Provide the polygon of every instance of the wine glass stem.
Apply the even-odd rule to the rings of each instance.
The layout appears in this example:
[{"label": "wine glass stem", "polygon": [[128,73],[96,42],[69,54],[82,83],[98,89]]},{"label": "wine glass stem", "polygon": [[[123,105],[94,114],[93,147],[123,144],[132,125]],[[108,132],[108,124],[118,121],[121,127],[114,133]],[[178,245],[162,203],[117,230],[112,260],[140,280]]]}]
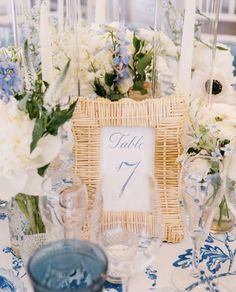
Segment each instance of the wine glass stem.
[{"label": "wine glass stem", "polygon": [[123,277],[122,282],[122,292],[128,292],[128,284],[129,278],[127,277]]},{"label": "wine glass stem", "polygon": [[192,268],[191,273],[194,278],[198,278],[199,276],[199,250],[194,242],[194,246],[192,256]]}]

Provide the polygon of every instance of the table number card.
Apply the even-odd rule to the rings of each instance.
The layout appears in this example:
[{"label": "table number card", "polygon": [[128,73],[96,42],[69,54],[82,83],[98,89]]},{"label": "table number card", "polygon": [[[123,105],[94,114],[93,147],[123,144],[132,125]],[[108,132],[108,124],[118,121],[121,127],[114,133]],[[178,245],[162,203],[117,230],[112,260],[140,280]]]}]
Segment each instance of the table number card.
[{"label": "table number card", "polygon": [[107,184],[105,185],[103,190],[104,208],[110,211],[125,211],[127,210],[144,212],[150,210],[150,199],[148,195],[148,183],[143,174],[145,173],[151,176],[154,176],[154,164],[155,142],[155,131],[153,128],[137,127],[102,127],[100,134],[100,170],[101,176],[113,176],[111,180],[107,180]]}]

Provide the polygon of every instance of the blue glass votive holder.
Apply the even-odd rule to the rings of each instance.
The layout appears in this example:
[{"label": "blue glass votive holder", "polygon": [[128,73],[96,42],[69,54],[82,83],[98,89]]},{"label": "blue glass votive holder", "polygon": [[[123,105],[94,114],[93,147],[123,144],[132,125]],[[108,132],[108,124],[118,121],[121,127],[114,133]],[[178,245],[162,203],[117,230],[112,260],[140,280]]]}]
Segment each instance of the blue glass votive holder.
[{"label": "blue glass votive holder", "polygon": [[108,265],[108,261],[106,256],[102,250],[96,245],[88,241],[77,240],[73,239],[71,240],[63,240],[52,242],[38,249],[34,255],[30,259],[27,266],[27,270],[35,292],[41,292],[64,291],[68,292],[70,291],[89,292],[101,292],[105,281]]}]

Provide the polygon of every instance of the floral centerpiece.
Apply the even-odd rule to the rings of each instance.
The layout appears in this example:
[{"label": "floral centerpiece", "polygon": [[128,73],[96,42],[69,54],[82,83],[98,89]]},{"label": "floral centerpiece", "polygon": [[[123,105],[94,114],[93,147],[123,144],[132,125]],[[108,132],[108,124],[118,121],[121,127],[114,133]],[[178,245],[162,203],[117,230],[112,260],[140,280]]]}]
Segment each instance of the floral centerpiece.
[{"label": "floral centerpiece", "polygon": [[41,77],[41,72],[36,73],[30,57],[30,51],[27,41],[23,51],[13,48],[5,49],[1,49],[0,56],[0,80],[1,84],[0,95],[0,150],[1,154],[0,159],[0,187],[1,191],[0,198],[8,201],[17,194],[19,194],[16,199],[23,214],[27,217],[31,217],[32,224],[29,229],[29,233],[44,232],[44,227],[39,215],[38,204],[38,197],[34,196],[28,196],[22,195],[41,195],[42,191],[41,186],[44,175],[48,167],[60,151],[61,143],[59,136],[60,129],[72,116],[76,103],[69,100],[66,105],[62,105],[56,94],[64,80],[68,70],[70,62],[69,61],[56,81],[50,85],[43,81]]},{"label": "floral centerpiece", "polygon": [[[204,104],[199,105],[198,110],[190,110],[189,123],[186,139],[184,142],[185,146],[185,152],[180,159],[184,162],[190,157],[196,157],[191,167],[194,171],[203,177],[208,174],[213,174],[223,172],[227,159],[226,159],[236,147],[236,111],[233,106],[223,103],[213,103],[212,105]],[[223,220],[223,216],[230,218],[229,211],[225,198],[224,197],[219,207],[219,215],[216,223],[221,227]]]},{"label": "floral centerpiece", "polygon": [[[80,53],[80,91],[81,95],[93,98],[99,96],[115,101],[124,97],[128,97],[131,91],[136,91],[143,95],[148,94],[148,84],[150,84],[152,76],[154,51],[153,45],[154,31],[145,29],[138,29],[134,31],[118,23],[112,23],[109,25],[99,25],[101,26],[92,25],[88,27],[85,26],[81,28]],[[168,58],[177,58],[177,48],[169,37],[162,32],[157,35],[158,41],[158,54],[156,62],[158,72],[166,72],[170,71]],[[55,28],[54,34],[53,47],[54,52],[53,61],[55,68],[58,68],[58,64],[63,64],[64,60],[68,54],[72,55],[71,49],[67,48],[66,43],[71,43],[70,34],[58,35]]]}]

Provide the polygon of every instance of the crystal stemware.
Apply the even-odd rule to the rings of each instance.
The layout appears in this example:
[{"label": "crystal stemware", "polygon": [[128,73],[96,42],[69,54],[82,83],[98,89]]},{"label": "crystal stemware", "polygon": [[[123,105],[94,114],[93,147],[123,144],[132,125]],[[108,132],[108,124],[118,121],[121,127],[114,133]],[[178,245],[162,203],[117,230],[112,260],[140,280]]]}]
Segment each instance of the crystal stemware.
[{"label": "crystal stemware", "polygon": [[179,270],[174,270],[172,280],[175,287],[181,290],[185,290],[186,289],[195,282],[198,282],[198,287],[206,284],[199,279],[201,275],[199,269],[199,258],[200,248],[208,235],[213,218],[216,211],[222,198],[222,194],[223,180],[220,173],[210,174],[206,171],[202,171],[199,167],[200,165],[204,166],[204,158],[189,158],[183,166],[180,176],[180,189],[182,197],[184,210],[184,216],[187,234],[189,235],[193,243],[192,262],[192,267],[190,272],[183,269]]},{"label": "crystal stemware", "polygon": [[[126,188],[120,188],[119,177],[112,174],[103,177],[100,181],[98,185],[94,201],[94,205],[92,210],[90,224],[90,239],[98,244],[103,248],[107,255],[109,260],[109,264],[107,280],[113,283],[122,283],[122,290],[127,292],[129,279],[133,273],[144,268],[149,264],[156,259],[157,253],[161,243],[163,233],[161,217],[159,195],[155,179],[148,175],[144,174],[138,174],[130,183],[136,184],[134,189],[131,184]],[[141,197],[140,193],[145,194],[143,198],[143,205],[148,206],[142,209],[140,202],[136,204],[136,200]],[[131,198],[132,207],[128,202]],[[120,191],[122,189],[122,196]]]},{"label": "crystal stemware", "polygon": [[236,171],[235,166],[236,152],[235,152],[227,158],[225,169],[225,177],[226,181],[225,188],[225,195],[227,204],[234,216],[236,216]]},{"label": "crystal stemware", "polygon": [[53,240],[73,238],[81,238],[82,227],[86,218],[87,212],[87,204],[88,198],[86,186],[81,180],[81,179],[70,171],[61,170],[55,172],[44,181],[43,188],[46,196],[40,197],[40,210],[42,215],[42,219],[46,228],[46,237],[49,241]]}]

